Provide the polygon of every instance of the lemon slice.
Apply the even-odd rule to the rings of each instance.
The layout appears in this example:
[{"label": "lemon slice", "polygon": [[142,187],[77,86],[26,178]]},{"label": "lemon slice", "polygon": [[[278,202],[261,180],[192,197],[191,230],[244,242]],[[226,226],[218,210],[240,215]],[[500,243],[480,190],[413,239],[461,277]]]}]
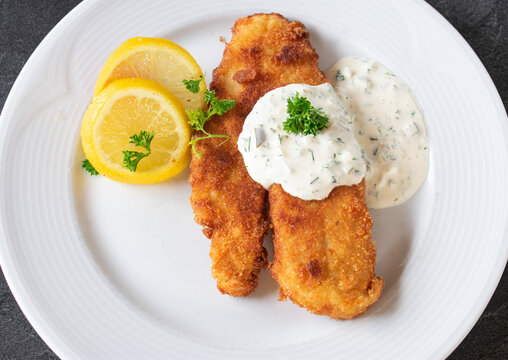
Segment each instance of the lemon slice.
[{"label": "lemon slice", "polygon": [[109,56],[98,77],[94,90],[95,97],[101,90],[114,80],[124,78],[143,78],[153,80],[161,84],[181,101],[186,110],[195,110],[204,107],[204,92],[206,88],[205,81],[200,82],[200,91],[196,94],[191,93],[182,82],[182,80],[197,80],[203,75],[200,67],[194,58],[183,48],[170,40],[157,38],[134,37],[124,42]]},{"label": "lemon slice", "polygon": [[[119,182],[141,184],[159,182],[177,174],[188,164],[190,158],[189,143],[191,132],[185,111],[180,101],[164,87],[154,81],[143,79],[120,79],[111,83],[93,99],[83,119],[81,128],[82,144],[87,157],[90,162],[98,172],[106,177]],[[123,151],[128,150],[146,153],[145,148],[129,143],[131,136],[142,131],[155,134],[151,144],[151,154],[140,160],[135,173],[124,166]]]}]

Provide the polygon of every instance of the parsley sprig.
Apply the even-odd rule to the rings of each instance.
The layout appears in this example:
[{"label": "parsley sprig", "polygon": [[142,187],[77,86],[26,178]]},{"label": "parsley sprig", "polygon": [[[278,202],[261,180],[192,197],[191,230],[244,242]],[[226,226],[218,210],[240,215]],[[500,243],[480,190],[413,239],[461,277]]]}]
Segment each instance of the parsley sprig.
[{"label": "parsley sprig", "polygon": [[95,176],[100,174],[98,172],[89,161],[88,159],[84,159],[82,162],[82,168],[86,170],[91,176]]},{"label": "parsley sprig", "polygon": [[283,124],[283,129],[289,133],[309,135],[311,134],[315,136],[317,132],[327,127],[328,119],[320,109],[316,109],[307,98],[300,96],[297,91],[295,96],[287,99],[287,111],[288,115],[287,119]]},{"label": "parsley sprig", "polygon": [[145,131],[142,131],[138,134],[134,134],[130,137],[131,141],[128,141],[136,146],[140,146],[147,150],[147,153],[142,153],[142,152],[126,150],[122,151],[123,155],[124,167],[135,173],[139,161],[145,157],[151,154],[151,149],[150,145],[155,135],[153,132],[149,133]]},{"label": "parsley sprig", "polygon": [[[215,95],[215,90],[210,91],[206,90],[205,93],[205,101],[208,105],[206,112],[200,109],[192,111],[186,111],[189,119],[188,122],[195,131],[201,131],[206,135],[193,138],[189,143],[194,153],[199,159],[203,153],[196,150],[195,146],[198,141],[211,138],[225,138],[224,142],[229,139],[229,135],[215,134],[209,134],[204,128],[205,122],[214,115],[221,115],[233,108],[236,101],[227,99],[219,100]],[[199,83],[202,79],[196,80],[183,80],[186,87],[190,92],[197,93],[199,90]],[[197,92],[193,91],[197,89]]]},{"label": "parsley sprig", "polygon": [[201,77],[200,79],[194,80],[190,80],[184,79],[183,82],[187,90],[191,91],[192,93],[197,94],[199,91],[199,85],[202,79]]}]

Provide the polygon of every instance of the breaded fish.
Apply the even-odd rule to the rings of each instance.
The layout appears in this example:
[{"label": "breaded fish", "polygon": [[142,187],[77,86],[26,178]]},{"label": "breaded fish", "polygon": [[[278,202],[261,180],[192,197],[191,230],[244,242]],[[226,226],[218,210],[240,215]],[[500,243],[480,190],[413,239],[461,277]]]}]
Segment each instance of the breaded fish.
[{"label": "breaded fish", "polygon": [[268,229],[268,222],[265,206],[267,191],[251,179],[246,169],[241,155],[237,148],[237,139],[242,129],[245,118],[259,98],[272,89],[292,83],[305,82],[311,84],[318,84],[327,81],[317,67],[318,56],[308,42],[308,34],[301,23],[288,21],[278,14],[259,14],[237,20],[232,30],[232,40],[226,45],[221,63],[214,71],[210,87],[220,99],[226,98],[237,100],[234,108],[220,117],[216,116],[208,121],[205,128],[208,132],[229,135],[229,140],[222,144],[223,138],[209,139],[197,143],[196,150],[204,154],[199,158],[193,154],[190,167],[191,173],[189,180],[192,187],[191,204],[193,208],[196,222],[204,227],[203,232],[211,241],[212,274],[217,281],[219,291],[235,296],[247,296],[257,287],[259,271],[267,265],[266,252],[262,244]]},{"label": "breaded fish", "polygon": [[289,299],[313,313],[328,316],[335,319],[350,319],[362,313],[371,305],[376,302],[381,294],[384,284],[383,280],[375,276],[376,249],[371,241],[372,220],[365,202],[365,181],[357,185],[336,187],[325,200],[307,201],[288,195],[280,185],[273,185],[269,191],[270,217],[274,233],[274,260],[271,266],[271,272],[280,285],[280,300]]},{"label": "breaded fish", "polygon": [[[237,139],[242,129],[245,118],[259,98],[270,90],[293,83],[317,85],[327,81],[319,69],[317,52],[311,46],[304,26],[299,22],[290,22],[278,14],[259,14],[236,20],[231,41],[226,46],[221,64],[214,72],[211,87],[219,98],[236,99],[235,108],[220,117],[213,117],[206,125],[206,130],[211,133],[227,134],[231,138],[221,146],[222,138],[197,142],[197,150],[203,153],[202,157],[192,156],[190,181],[192,188],[191,202],[195,215],[195,220],[204,227],[203,233],[211,239],[212,273],[221,292],[236,296],[247,296],[256,288],[260,269],[266,266],[266,252],[262,245],[268,224],[265,208],[266,190],[250,178],[237,147]],[[290,196],[277,184],[269,190],[270,217],[273,225],[275,253],[271,271],[281,286],[281,299],[288,298],[314,313],[327,315],[333,318],[351,318],[361,313],[379,298],[384,282],[374,275],[375,249],[371,241],[372,222],[365,203],[364,183],[356,186],[336,188],[327,199],[320,201],[306,201]]]}]

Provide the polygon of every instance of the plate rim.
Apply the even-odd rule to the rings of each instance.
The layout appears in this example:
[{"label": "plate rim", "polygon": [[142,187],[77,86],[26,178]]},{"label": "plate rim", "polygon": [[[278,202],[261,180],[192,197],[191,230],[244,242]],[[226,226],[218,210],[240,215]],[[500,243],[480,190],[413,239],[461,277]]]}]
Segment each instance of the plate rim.
[{"label": "plate rim", "polygon": [[[493,295],[502,277],[508,261],[508,218],[505,222],[504,233],[504,256],[499,253],[499,262],[494,265],[490,275],[484,286],[487,290],[482,294],[488,294],[483,296],[481,301],[477,300],[476,304],[481,303],[482,305],[478,305],[475,314],[464,321],[463,330],[453,340],[453,336],[449,337],[447,342],[444,342],[441,347],[441,353],[445,359],[460,345],[476,324],[485,310]],[[501,97],[489,73],[479,57],[474,50],[456,28],[438,11],[425,0],[413,0],[413,2],[418,4],[426,9],[454,38],[455,41],[474,63],[475,68],[480,71],[482,80],[491,98],[496,104],[496,108],[505,119],[506,121],[500,124],[507,136],[508,132],[508,114]],[[438,349],[433,353],[439,356]],[[508,152],[508,146],[505,150]],[[503,250],[502,246],[500,250]]]},{"label": "plate rim", "polygon": [[[25,286],[16,273],[14,263],[11,259],[11,256],[6,248],[7,236],[4,229],[2,209],[0,206],[0,266],[3,272],[7,284],[14,298],[20,309],[34,330],[46,345],[60,358],[76,358],[74,351],[65,344],[59,341],[59,337],[54,334],[50,325],[42,319],[39,311],[31,304],[32,300],[25,296]],[[37,58],[39,53],[61,33],[60,29],[64,27],[67,23],[72,23],[83,12],[100,0],[83,0],[64,16],[48,33],[36,47],[22,68],[11,88],[6,99],[0,115],[0,138],[2,138],[7,124],[5,118],[10,117],[9,115],[11,104],[19,91],[21,82]]]}]

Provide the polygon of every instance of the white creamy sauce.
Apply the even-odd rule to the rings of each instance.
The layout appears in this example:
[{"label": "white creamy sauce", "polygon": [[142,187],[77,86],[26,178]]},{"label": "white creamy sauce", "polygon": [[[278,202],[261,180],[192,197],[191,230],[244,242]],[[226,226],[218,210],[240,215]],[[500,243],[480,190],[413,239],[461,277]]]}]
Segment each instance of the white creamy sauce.
[{"label": "white creamy sauce", "polygon": [[347,57],[341,59],[326,72],[327,76],[352,119],[354,135],[366,154],[366,172],[367,202],[370,208],[383,208],[398,205],[410,198],[421,186],[426,178],[428,170],[428,140],[423,115],[416,103],[407,85],[388,69],[377,61],[371,59],[358,57]]},{"label": "white creamy sauce", "polygon": [[[267,189],[274,183],[281,184],[284,190],[290,194],[305,200],[320,200],[326,198],[333,188],[340,185],[351,185],[359,183],[365,175],[366,170],[365,153],[361,148],[353,134],[353,125],[342,104],[329,83],[316,86],[300,84],[292,84],[269,92],[259,99],[246,119],[241,133],[238,139],[238,149],[242,153],[244,162],[251,177]],[[328,119],[327,128],[318,132],[316,136],[288,133],[282,127],[287,118],[287,100],[297,94],[307,98],[314,108],[321,110]]]},{"label": "white creamy sauce", "polygon": [[[322,200],[337,186],[358,184],[365,176],[367,203],[370,208],[382,208],[399,205],[409,199],[421,186],[426,179],[429,163],[428,139],[422,112],[418,107],[407,85],[383,65],[374,60],[360,57],[347,57],[341,59],[326,72],[331,83],[316,86],[293,84],[270,91],[258,101],[246,119],[238,141],[238,146],[250,176],[267,189],[273,184],[281,184],[285,191],[304,200]],[[282,126],[288,117],[287,100],[297,94],[308,99],[313,107],[322,111],[328,119],[327,127],[317,132],[317,136],[288,133]]]}]

